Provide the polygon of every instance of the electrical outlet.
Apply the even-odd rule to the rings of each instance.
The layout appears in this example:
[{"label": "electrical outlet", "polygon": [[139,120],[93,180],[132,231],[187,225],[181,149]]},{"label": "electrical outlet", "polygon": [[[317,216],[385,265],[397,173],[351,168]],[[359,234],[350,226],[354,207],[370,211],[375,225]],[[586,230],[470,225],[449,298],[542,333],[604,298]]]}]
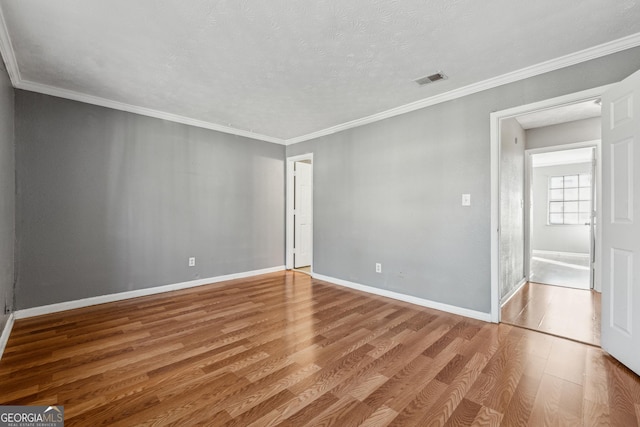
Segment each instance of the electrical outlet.
[{"label": "electrical outlet", "polygon": [[471,206],[471,195],[469,194],[462,194],[462,206]]},{"label": "electrical outlet", "polygon": [[375,265],[375,269],[376,273],[380,273],[382,272],[382,268],[381,263],[376,263]]},{"label": "electrical outlet", "polygon": [[194,267],[196,264],[196,258],[194,257],[189,257],[188,262],[189,267]]}]

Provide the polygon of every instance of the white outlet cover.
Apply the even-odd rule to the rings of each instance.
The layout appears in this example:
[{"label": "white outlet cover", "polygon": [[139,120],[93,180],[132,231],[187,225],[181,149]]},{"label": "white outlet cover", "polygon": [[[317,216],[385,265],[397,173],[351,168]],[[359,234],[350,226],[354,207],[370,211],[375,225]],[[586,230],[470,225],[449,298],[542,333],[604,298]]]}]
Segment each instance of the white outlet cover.
[{"label": "white outlet cover", "polygon": [[471,195],[469,194],[462,194],[462,206],[471,206]]}]

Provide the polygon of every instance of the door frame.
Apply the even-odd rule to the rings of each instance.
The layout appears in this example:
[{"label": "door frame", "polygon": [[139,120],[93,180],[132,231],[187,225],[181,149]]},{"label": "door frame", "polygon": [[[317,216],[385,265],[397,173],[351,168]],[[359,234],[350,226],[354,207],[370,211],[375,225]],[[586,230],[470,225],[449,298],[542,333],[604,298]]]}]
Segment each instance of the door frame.
[{"label": "door frame", "polygon": [[[524,228],[525,236],[524,261],[526,278],[530,278],[530,262],[532,254],[531,223],[531,203],[532,175],[533,171],[532,162],[532,155],[543,153],[562,151],[583,148],[595,148],[594,160],[596,161],[595,168],[596,169],[594,187],[596,195],[595,218],[595,224],[597,225],[601,223],[602,202],[601,197],[602,186],[601,175],[601,139],[587,141],[525,150],[525,221]],[[590,232],[590,260],[594,249],[595,251],[594,267],[595,271],[591,285],[595,291],[601,292],[600,268],[601,258],[601,227],[596,227],[595,240],[595,247],[592,247],[591,236]]]},{"label": "door frame", "polygon": [[[541,101],[490,113],[490,152],[491,174],[491,235],[490,239],[491,245],[491,284],[490,289],[491,311],[491,321],[495,323],[500,322],[500,259],[500,162],[501,158],[500,139],[501,122],[506,119],[537,111],[551,109],[570,104],[597,99],[612,85],[607,85]],[[596,247],[596,254],[599,252]]]},{"label": "door frame", "polygon": [[311,190],[312,194],[311,201],[311,221],[312,225],[311,240],[311,271],[313,274],[313,192],[314,170],[313,153],[307,153],[305,154],[287,157],[286,162],[286,243],[285,241],[286,251],[285,268],[289,270],[294,268],[294,248],[295,244],[294,239],[295,222],[294,217],[294,197],[295,193],[294,182],[294,166],[295,162],[306,160],[310,160],[311,164]]}]

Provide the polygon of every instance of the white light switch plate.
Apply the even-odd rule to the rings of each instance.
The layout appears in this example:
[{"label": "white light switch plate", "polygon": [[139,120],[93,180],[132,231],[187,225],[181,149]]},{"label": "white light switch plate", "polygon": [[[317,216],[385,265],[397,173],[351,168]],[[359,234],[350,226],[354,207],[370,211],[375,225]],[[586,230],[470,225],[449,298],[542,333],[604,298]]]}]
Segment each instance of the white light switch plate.
[{"label": "white light switch plate", "polygon": [[471,206],[471,195],[469,194],[462,194],[462,206]]}]

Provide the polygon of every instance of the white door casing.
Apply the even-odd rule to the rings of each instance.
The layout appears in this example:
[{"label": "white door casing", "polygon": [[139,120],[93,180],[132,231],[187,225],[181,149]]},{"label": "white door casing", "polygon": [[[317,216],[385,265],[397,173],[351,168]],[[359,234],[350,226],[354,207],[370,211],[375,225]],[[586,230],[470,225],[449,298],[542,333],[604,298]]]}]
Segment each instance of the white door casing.
[{"label": "white door casing", "polygon": [[[501,120],[529,113],[599,98],[611,85],[607,85],[536,102],[490,113],[490,120],[491,198],[491,297],[491,322],[500,322],[500,294],[499,290],[500,262],[500,232],[499,228],[500,210],[500,136]],[[599,250],[601,239],[601,228],[596,228],[596,274],[595,281],[596,289],[599,288],[600,280],[601,250]],[[600,185],[600,179],[596,180],[596,185]],[[601,186],[597,191],[601,194]]]},{"label": "white door casing", "polygon": [[602,178],[603,182],[602,203],[602,280],[602,323],[601,340],[602,348],[640,376],[640,222],[637,217],[640,198],[640,175],[635,169],[640,163],[640,116],[640,70],[605,92],[602,98]]},{"label": "white door casing", "polygon": [[295,201],[294,214],[295,218],[294,233],[295,237],[294,264],[294,268],[304,267],[311,265],[312,241],[312,217],[311,213],[312,205],[312,165],[301,161],[295,163]]},{"label": "white door casing", "polygon": [[597,201],[601,196],[596,192],[597,187],[596,182],[599,177],[597,176],[598,172],[596,166],[600,159],[598,159],[596,147],[592,147],[592,151],[591,188],[591,216],[589,224],[589,230],[590,236],[589,243],[590,247],[589,250],[590,258],[589,262],[590,274],[590,289],[595,289],[595,276],[596,242],[596,235],[597,217],[599,213],[596,211],[597,207]]}]

